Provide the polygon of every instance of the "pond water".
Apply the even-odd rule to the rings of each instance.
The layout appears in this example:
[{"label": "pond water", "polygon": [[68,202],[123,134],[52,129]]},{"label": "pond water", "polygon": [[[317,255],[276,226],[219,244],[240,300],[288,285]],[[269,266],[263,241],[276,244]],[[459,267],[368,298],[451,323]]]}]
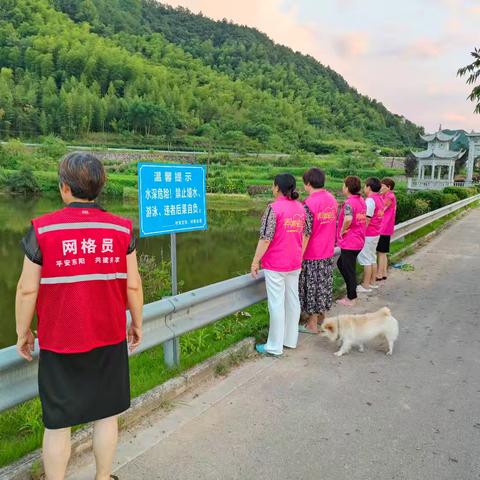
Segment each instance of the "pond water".
[{"label": "pond water", "polygon": [[[249,268],[256,244],[261,213],[259,210],[229,209],[208,209],[209,231],[182,233],[177,236],[178,278],[183,283],[182,290],[186,291],[229,278],[246,272]],[[16,342],[14,310],[16,284],[22,267],[23,255],[19,242],[29,227],[31,219],[42,214],[62,207],[60,198],[43,197],[34,199],[14,198],[0,195],[0,349]],[[170,242],[169,235],[152,238],[138,239],[138,252],[153,255],[159,260],[170,260]],[[132,219],[138,237],[138,211],[134,202],[109,198],[102,201],[102,206],[112,212]]]}]

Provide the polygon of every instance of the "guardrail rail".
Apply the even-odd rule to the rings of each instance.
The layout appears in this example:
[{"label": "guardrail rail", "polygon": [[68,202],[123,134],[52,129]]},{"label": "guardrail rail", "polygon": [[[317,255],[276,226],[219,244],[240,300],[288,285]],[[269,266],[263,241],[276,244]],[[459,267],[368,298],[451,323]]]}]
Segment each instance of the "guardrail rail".
[{"label": "guardrail rail", "polygon": [[[261,301],[266,299],[265,279],[261,271],[257,279],[253,279],[248,275],[243,275],[145,305],[143,310],[144,326],[144,339],[136,354],[155,346],[177,339],[183,334],[203,327]],[[0,412],[32,398],[38,394],[37,378],[38,358],[38,345],[37,343],[32,362],[27,362],[17,355],[16,346],[0,349]],[[480,200],[480,194],[478,194],[409,220],[396,225],[392,241],[396,241],[417,230],[451,213]],[[172,364],[172,359],[166,358],[167,364]],[[338,247],[334,254],[340,254]]]}]

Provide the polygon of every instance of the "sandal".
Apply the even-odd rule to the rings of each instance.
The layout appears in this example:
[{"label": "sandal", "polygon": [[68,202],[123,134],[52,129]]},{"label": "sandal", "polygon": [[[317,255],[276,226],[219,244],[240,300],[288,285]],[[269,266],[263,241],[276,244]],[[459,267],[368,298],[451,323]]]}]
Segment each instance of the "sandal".
[{"label": "sandal", "polygon": [[110,478],[114,480],[119,480],[119,477],[114,475],[110,475]]},{"label": "sandal", "polygon": [[298,330],[300,333],[304,333],[309,334],[316,335],[320,332],[314,332],[309,329],[305,326],[303,325],[299,325]]}]

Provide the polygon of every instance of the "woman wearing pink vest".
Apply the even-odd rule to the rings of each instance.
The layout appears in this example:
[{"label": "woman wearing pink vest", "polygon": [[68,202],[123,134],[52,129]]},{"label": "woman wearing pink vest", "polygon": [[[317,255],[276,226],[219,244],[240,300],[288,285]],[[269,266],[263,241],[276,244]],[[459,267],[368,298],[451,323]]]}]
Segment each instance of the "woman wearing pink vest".
[{"label": "woman wearing pink vest", "polygon": [[[94,422],[93,448],[96,459],[96,479],[117,478],[111,475],[118,434],[117,415],[130,407],[128,350],[133,351],[141,342],[143,294],[137,264],[135,239],[131,221],[106,212],[95,201],[105,183],[105,171],[100,161],[90,153],[80,152],[67,155],[61,162],[59,168],[60,193],[65,207],[32,220],[32,227],[22,241],[25,257],[16,297],[17,350],[22,357],[31,362],[35,341],[31,328],[35,309],[37,313],[39,350],[38,385],[45,431],[43,441],[43,461],[47,479],[64,479],[70,454],[70,435],[72,426],[89,422]],[[127,333],[126,308],[130,310],[132,321]]]},{"label": "woman wearing pink vest", "polygon": [[305,190],[309,195],[304,204],[306,215],[306,221],[304,241],[304,254],[299,284],[299,293],[302,312],[309,316],[307,323],[299,326],[299,332],[318,334],[318,322],[323,320],[324,313],[331,308],[333,298],[333,270],[334,264],[333,260],[336,235],[336,225],[338,206],[336,199],[332,194],[323,188],[325,183],[325,175],[323,171],[317,168],[312,168],[303,175]]},{"label": "woman wearing pink vest", "polygon": [[381,183],[379,179],[375,177],[369,177],[365,183],[366,205],[367,209],[366,218],[367,227],[366,232],[365,244],[358,257],[359,264],[364,267],[363,279],[362,284],[357,287],[357,292],[362,293],[367,293],[379,287],[375,283],[377,271],[376,256],[376,251],[381,232],[384,212],[384,202],[383,197],[380,192],[381,188]]},{"label": "woman wearing pink vest", "polygon": [[341,209],[338,224],[337,244],[341,249],[341,253],[337,263],[338,268],[345,281],[347,290],[347,296],[337,301],[337,303],[347,306],[355,306],[357,295],[356,264],[357,257],[365,244],[366,220],[366,207],[365,202],[360,194],[361,190],[361,181],[359,177],[355,176],[350,176],[345,179],[343,187],[343,193],[347,198]]},{"label": "woman wearing pink vest", "polygon": [[390,250],[390,240],[394,232],[396,213],[396,197],[393,192],[395,185],[394,179],[388,178],[384,178],[381,182],[381,193],[384,199],[384,213],[380,237],[377,247],[378,261],[378,267],[376,279],[378,281],[387,280],[387,275],[388,265],[387,254]]},{"label": "woman wearing pink vest", "polygon": [[296,191],[296,185],[295,178],[289,174],[280,174],[275,177],[272,189],[275,200],[266,210],[263,216],[259,240],[251,268],[252,277],[256,278],[261,264],[264,271],[268,300],[268,305],[270,316],[270,323],[268,339],[266,344],[258,344],[255,349],[261,354],[282,355],[284,346],[295,349],[298,338],[298,323],[300,315],[300,305],[298,295],[298,284],[302,261],[302,248],[305,219],[305,212],[301,203],[297,201],[299,195]]}]

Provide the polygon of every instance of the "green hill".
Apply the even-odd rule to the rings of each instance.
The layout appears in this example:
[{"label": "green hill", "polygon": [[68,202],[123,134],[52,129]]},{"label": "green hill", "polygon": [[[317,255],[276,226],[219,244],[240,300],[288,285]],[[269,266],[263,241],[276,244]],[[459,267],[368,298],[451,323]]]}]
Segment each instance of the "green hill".
[{"label": "green hill", "polygon": [[34,137],[53,133],[70,140],[101,139],[108,142],[220,146],[228,148],[291,151],[300,148],[321,153],[331,149],[331,140],[351,139],[377,145],[399,147],[416,144],[420,129],[410,122],[389,112],[383,105],[360,94],[348,85],[342,77],[312,58],[275,44],[265,35],[253,29],[224,22],[216,22],[183,9],[173,9],[152,1],[122,0],[3,0],[0,18],[0,136]]}]

